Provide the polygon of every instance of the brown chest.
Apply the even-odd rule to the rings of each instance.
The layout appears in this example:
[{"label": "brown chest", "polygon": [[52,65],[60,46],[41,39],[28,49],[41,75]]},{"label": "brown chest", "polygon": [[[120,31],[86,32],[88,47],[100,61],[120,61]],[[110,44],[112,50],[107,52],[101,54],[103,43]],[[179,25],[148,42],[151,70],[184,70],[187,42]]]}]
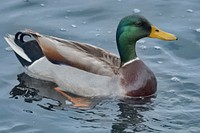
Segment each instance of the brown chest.
[{"label": "brown chest", "polygon": [[153,94],[156,92],[157,82],[155,77],[152,71],[140,60],[136,60],[134,61],[129,63],[123,66],[120,70],[120,81],[122,86],[125,90],[126,91],[126,95],[134,97],[148,96]]}]

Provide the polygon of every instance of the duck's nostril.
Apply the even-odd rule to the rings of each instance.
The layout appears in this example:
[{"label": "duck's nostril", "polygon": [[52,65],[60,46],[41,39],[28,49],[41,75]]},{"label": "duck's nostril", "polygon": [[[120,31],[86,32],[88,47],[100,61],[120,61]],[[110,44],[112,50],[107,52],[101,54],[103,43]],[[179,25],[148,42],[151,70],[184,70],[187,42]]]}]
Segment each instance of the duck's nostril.
[{"label": "duck's nostril", "polygon": [[159,30],[157,29],[154,31],[159,32]]}]

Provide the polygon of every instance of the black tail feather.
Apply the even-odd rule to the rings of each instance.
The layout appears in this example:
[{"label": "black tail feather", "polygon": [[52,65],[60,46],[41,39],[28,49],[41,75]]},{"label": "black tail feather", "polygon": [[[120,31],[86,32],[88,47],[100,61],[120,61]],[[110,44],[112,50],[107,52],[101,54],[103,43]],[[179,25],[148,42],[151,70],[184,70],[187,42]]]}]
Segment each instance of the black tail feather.
[{"label": "black tail feather", "polygon": [[31,39],[31,35],[30,35],[26,33],[21,32],[17,32],[15,35],[15,41],[14,39],[15,43],[19,43],[21,45],[25,42],[24,39],[25,36],[29,36]]},{"label": "black tail feather", "polygon": [[33,62],[29,62],[22,58],[22,57],[15,53],[18,59],[23,66],[28,66],[30,65],[35,61],[44,56],[44,55],[39,45],[36,40],[24,41],[24,37],[27,36],[29,36],[31,39],[31,35],[30,35],[26,33],[21,32],[17,32],[15,35],[15,37],[14,41],[17,45],[23,49],[25,53],[32,61]]},{"label": "black tail feather", "polygon": [[25,41],[24,40],[24,36],[29,36],[31,39],[31,35],[24,33],[23,32],[20,36],[20,41],[24,43]]},{"label": "black tail feather", "polygon": [[17,45],[21,47],[23,44],[20,40],[19,37],[20,34],[21,36],[22,32],[18,32],[15,34],[15,38],[14,41]]}]

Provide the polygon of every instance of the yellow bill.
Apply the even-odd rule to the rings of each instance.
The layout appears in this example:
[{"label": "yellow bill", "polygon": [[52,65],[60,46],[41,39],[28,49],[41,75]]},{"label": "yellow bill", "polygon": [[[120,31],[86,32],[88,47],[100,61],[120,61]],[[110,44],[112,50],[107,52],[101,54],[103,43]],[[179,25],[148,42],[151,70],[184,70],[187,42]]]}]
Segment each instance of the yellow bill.
[{"label": "yellow bill", "polygon": [[177,37],[174,35],[166,32],[159,29],[155,26],[152,25],[151,28],[151,32],[149,36],[151,38],[158,38],[158,39],[170,41],[177,40]]}]

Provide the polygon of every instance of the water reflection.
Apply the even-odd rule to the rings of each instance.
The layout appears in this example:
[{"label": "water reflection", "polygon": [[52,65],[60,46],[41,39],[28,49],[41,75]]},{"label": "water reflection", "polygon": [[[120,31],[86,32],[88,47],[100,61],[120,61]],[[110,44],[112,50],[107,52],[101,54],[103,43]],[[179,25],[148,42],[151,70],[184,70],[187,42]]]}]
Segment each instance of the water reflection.
[{"label": "water reflection", "polygon": [[146,125],[145,124],[146,121],[144,117],[143,118],[143,113],[153,110],[152,105],[153,100],[151,100],[155,98],[155,96],[151,96],[153,97],[150,97],[142,99],[125,99],[118,103],[120,115],[117,115],[116,123],[113,123],[111,132],[114,133],[119,133],[134,132],[149,131],[151,132],[158,131],[151,128]]},{"label": "water reflection", "polygon": [[9,98],[16,98],[14,99],[23,98],[24,100],[24,101],[29,103],[38,102],[38,104],[37,105],[41,107],[50,111],[52,111],[56,108],[63,109],[63,106],[62,101],[66,100],[65,99],[56,93],[56,91],[52,89],[56,86],[54,83],[45,81],[38,80],[30,77],[24,73],[18,75],[19,85],[16,85],[10,92],[11,97]]},{"label": "water reflection", "polygon": [[56,83],[40,80],[33,78],[30,77],[24,73],[18,75],[18,81],[20,82],[18,86],[17,84],[10,92],[11,97],[9,98],[16,98],[14,99],[22,98],[25,100],[23,101],[30,103],[37,102],[37,105],[43,108],[48,110],[53,111],[56,109],[64,110],[68,107],[73,107],[74,109],[73,103],[66,98],[65,94],[77,99],[86,100],[83,102],[87,102],[88,106],[87,107],[83,107],[81,106],[77,108],[82,109],[87,109],[92,108],[98,103],[100,99],[96,98],[96,100],[94,100],[91,98],[84,98],[68,93],[64,93],[64,92],[61,94],[54,90],[56,89],[53,89],[57,87]]}]

